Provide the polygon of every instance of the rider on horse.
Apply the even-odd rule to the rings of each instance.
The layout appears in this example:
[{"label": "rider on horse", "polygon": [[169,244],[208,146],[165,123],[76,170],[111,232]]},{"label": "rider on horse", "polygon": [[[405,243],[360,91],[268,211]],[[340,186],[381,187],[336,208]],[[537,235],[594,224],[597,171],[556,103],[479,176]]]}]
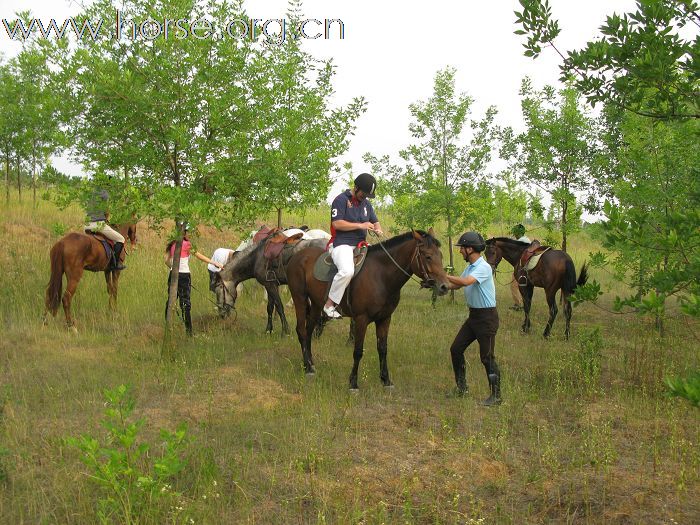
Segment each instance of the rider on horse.
[{"label": "rider on horse", "polygon": [[332,203],[331,214],[331,257],[338,270],[333,280],[323,312],[331,319],[341,318],[341,314],[336,310],[336,306],[341,302],[346,288],[354,275],[354,268],[353,251],[358,244],[365,241],[367,229],[373,231],[379,235],[384,234],[371,204],[367,199],[375,197],[376,179],[368,173],[362,173],[355,179],[353,190],[349,189],[337,196]]},{"label": "rider on horse", "polygon": [[87,204],[87,223],[83,229],[87,232],[99,233],[107,239],[114,242],[111,267],[118,272],[127,268],[120,262],[120,255],[124,245],[125,239],[122,235],[107,224],[109,217],[108,205],[109,197],[109,193],[104,189],[96,189]]}]

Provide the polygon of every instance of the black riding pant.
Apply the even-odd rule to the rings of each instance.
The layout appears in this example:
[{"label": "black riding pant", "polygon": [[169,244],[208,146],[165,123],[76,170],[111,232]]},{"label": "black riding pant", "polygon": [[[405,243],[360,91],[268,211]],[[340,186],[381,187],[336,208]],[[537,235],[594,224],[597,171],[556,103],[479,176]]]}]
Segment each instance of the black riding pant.
[{"label": "black riding pant", "polygon": [[[177,296],[179,300],[180,309],[188,336],[192,334],[191,309],[191,273],[180,273],[178,276],[178,281]],[[166,318],[169,305],[169,296],[166,305]],[[168,282],[168,290],[171,282],[171,276],[169,273]]]},{"label": "black riding pant", "polygon": [[467,347],[474,341],[478,341],[481,361],[485,368],[487,376],[491,374],[500,375],[495,359],[495,339],[499,324],[498,314],[496,308],[470,308],[468,317],[459,330],[451,346],[450,350],[455,377],[458,387],[466,389],[466,368],[464,354]]}]

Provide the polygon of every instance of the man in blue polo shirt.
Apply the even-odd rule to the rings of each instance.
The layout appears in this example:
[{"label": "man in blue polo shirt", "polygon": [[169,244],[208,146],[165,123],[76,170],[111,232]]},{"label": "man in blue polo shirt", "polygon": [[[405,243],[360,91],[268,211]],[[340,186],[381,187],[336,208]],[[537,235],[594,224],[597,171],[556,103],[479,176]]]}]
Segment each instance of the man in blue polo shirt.
[{"label": "man in blue polo shirt", "polygon": [[322,311],[330,318],[336,319],[342,316],[335,308],[341,301],[347,286],[350,282],[354,274],[353,250],[361,242],[365,241],[368,229],[379,235],[384,234],[372,206],[367,199],[375,197],[376,179],[368,173],[362,173],[355,179],[353,190],[349,189],[337,196],[334,200],[331,207],[331,257],[338,270],[331,285],[328,299]]},{"label": "man in blue polo shirt", "polygon": [[492,267],[480,256],[486,246],[482,236],[475,232],[467,232],[462,235],[456,245],[460,247],[460,253],[469,264],[461,276],[447,276],[451,284],[450,289],[465,287],[465,299],[469,308],[469,316],[460,329],[451,346],[450,351],[457,388],[456,392],[459,397],[467,394],[466,371],[464,353],[468,345],[477,340],[479,344],[481,360],[485,368],[490,388],[490,396],[481,403],[488,406],[501,404],[500,381],[500,373],[495,360],[495,338],[499,324],[496,307],[495,288]]}]

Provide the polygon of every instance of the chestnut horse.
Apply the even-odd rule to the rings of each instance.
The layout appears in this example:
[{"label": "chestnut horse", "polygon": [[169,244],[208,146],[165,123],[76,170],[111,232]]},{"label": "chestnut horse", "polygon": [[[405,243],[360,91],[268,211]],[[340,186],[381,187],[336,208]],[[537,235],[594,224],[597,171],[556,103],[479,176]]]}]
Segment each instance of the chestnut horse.
[{"label": "chestnut horse", "polygon": [[521,330],[527,334],[530,329],[530,310],[534,287],[544,288],[549,309],[549,319],[543,334],[544,338],[549,337],[551,329],[558,312],[555,298],[557,290],[561,289],[561,299],[563,303],[565,319],[565,339],[569,338],[572,313],[571,303],[568,298],[575,290],[577,286],[585,285],[587,278],[587,265],[583,264],[577,281],[574,263],[571,258],[566,252],[551,249],[544,252],[536,266],[526,274],[526,278],[521,278],[519,270],[521,257],[529,243],[519,241],[503,237],[488,239],[486,245],[485,257],[487,261],[495,270],[503,257],[514,267],[514,277],[516,281],[520,278],[520,292],[523,298],[525,317]]},{"label": "chestnut horse", "polygon": [[[73,331],[77,332],[71,313],[71,303],[84,270],[96,272],[104,271],[109,297],[109,304],[112,309],[116,306],[118,283],[120,271],[110,269],[111,260],[108,260],[102,243],[91,234],[73,232],[67,234],[57,241],[50,250],[51,272],[50,280],[46,290],[45,303],[44,323],[46,323],[49,311],[55,318],[60,303],[62,303],[68,328]],[[113,225],[113,228],[130,241],[132,248],[136,243],[136,224],[128,224],[121,226]],[[67,280],[66,290],[62,294],[63,278],[64,272]],[[127,249],[123,249],[121,255],[123,262]]]},{"label": "chestnut horse", "polygon": [[[401,288],[415,275],[422,279],[421,287],[437,288],[439,295],[447,293],[449,284],[443,266],[440,244],[434,237],[431,229],[428,233],[421,231],[408,232],[369,247],[364,264],[359,273],[353,277],[338,308],[346,316],[351,317],[354,322],[354,362],[349,381],[351,390],[357,390],[358,367],[363,354],[364,339],[368,325],[374,321],[376,327],[377,343],[380,365],[380,380],[385,387],[392,387],[387,364],[387,343],[391,317],[399,302]],[[296,309],[298,339],[301,346],[305,371],[308,376],[315,373],[311,349],[311,335],[321,318],[322,309],[327,297],[331,283],[317,280],[313,274],[314,265],[318,257],[325,251],[321,248],[309,247],[294,254],[287,265],[288,283]]]}]

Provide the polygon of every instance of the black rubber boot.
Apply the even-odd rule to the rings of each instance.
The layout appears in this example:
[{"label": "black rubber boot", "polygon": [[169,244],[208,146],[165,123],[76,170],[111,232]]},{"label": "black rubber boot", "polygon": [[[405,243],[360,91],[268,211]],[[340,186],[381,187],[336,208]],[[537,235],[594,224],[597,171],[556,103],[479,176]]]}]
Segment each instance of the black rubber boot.
[{"label": "black rubber boot", "polygon": [[126,266],[122,265],[120,259],[121,252],[125,244],[117,241],[114,245],[113,258],[112,265],[112,269],[116,271],[120,271],[126,269]]},{"label": "black rubber boot", "polygon": [[497,367],[495,373],[488,374],[488,379],[490,390],[490,396],[482,402],[482,405],[487,406],[493,406],[500,405],[502,401],[501,397],[500,386],[500,375],[498,372]]},{"label": "black rubber boot", "polygon": [[192,325],[190,309],[188,308],[183,311],[184,325],[185,323],[186,332],[187,336],[192,336],[193,334],[192,329]]}]

